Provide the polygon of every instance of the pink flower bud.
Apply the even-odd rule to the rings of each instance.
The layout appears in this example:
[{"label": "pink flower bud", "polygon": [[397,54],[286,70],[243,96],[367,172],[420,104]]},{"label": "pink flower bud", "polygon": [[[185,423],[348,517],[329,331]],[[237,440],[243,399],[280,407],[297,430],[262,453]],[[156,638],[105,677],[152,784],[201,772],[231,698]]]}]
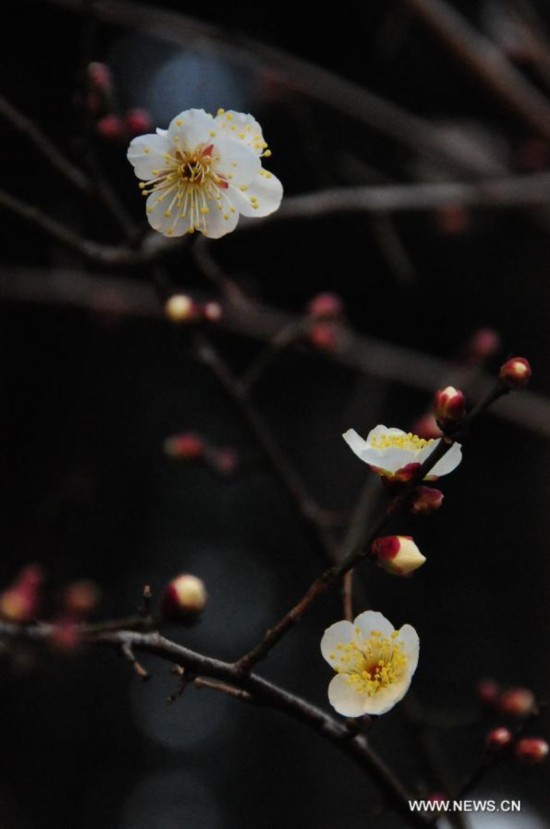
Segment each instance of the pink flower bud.
[{"label": "pink flower bud", "polygon": [[480,702],[486,707],[492,708],[498,703],[501,691],[500,687],[493,679],[484,679],[479,683],[477,691]]},{"label": "pink flower bud", "polygon": [[164,444],[164,451],[168,456],[178,460],[189,461],[195,461],[203,458],[205,451],[205,444],[202,438],[195,433],[189,432],[169,437]]},{"label": "pink flower bud", "polygon": [[494,729],[487,734],[486,741],[486,748],[490,751],[496,753],[500,752],[509,746],[512,741],[512,735],[508,728],[503,727],[499,727]]},{"label": "pink flower bud", "polygon": [[441,438],[442,432],[438,426],[433,413],[427,413],[419,418],[414,424],[411,429],[412,433],[425,440]]},{"label": "pink flower bud", "polygon": [[53,626],[49,638],[50,645],[54,648],[61,651],[72,651],[78,649],[82,643],[82,634],[77,625],[74,624],[74,620],[70,617],[60,618]]},{"label": "pink flower bud", "polygon": [[497,704],[499,712],[504,715],[513,718],[525,718],[535,711],[535,698],[532,692],[526,688],[519,687],[510,689],[502,693]]},{"label": "pink flower bud", "polygon": [[465,413],[465,401],[463,393],[453,387],[449,386],[444,389],[437,391],[434,398],[434,412],[436,420],[443,430],[452,427],[456,427],[463,420]]},{"label": "pink flower bud", "polygon": [[316,348],[320,350],[330,352],[336,349],[338,342],[338,335],[336,327],[330,322],[318,322],[312,326],[309,332],[309,339],[311,344]]},{"label": "pink flower bud", "polygon": [[438,208],[435,214],[437,227],[444,235],[460,235],[469,229],[471,224],[470,217],[470,212],[463,205],[457,204],[448,204]]},{"label": "pink flower bud", "polygon": [[431,487],[423,486],[418,486],[413,492],[410,507],[410,511],[415,514],[423,515],[427,515],[439,509],[442,504],[444,496],[440,490]]},{"label": "pink flower bud", "polygon": [[88,76],[90,84],[92,88],[101,92],[106,95],[110,94],[112,90],[112,76],[109,68],[106,64],[98,62],[93,62],[88,65]]},{"label": "pink flower bud", "polygon": [[0,617],[12,622],[24,624],[34,621],[39,611],[41,601],[42,587],[44,578],[42,568],[38,565],[29,565],[22,570],[13,584],[8,587],[0,596]]},{"label": "pink flower bud", "polygon": [[341,298],[337,295],[329,292],[325,292],[317,295],[311,299],[307,306],[307,312],[310,316],[325,318],[338,318],[342,316],[344,312],[344,306]]},{"label": "pink flower bud", "polygon": [[87,580],[73,582],[66,587],[63,599],[65,611],[70,618],[83,618],[91,614],[97,608],[99,601],[99,592],[98,588],[94,582]]},{"label": "pink flower bud", "polygon": [[101,138],[109,142],[126,141],[126,130],[123,122],[118,116],[111,114],[100,119],[96,124],[96,131]]},{"label": "pink flower bud", "polygon": [[407,576],[425,563],[426,559],[419,550],[411,537],[405,536],[389,536],[376,539],[371,546],[371,552],[376,558],[379,565],[388,572],[400,576]]},{"label": "pink flower bud", "polygon": [[533,737],[524,737],[517,742],[515,749],[516,757],[522,762],[528,764],[535,765],[544,761],[548,755],[549,749],[548,743],[544,739]]},{"label": "pink flower bud", "polygon": [[166,315],[171,322],[178,324],[194,322],[200,317],[200,309],[196,304],[189,296],[182,294],[175,294],[168,299],[165,305],[165,311]]},{"label": "pink flower bud", "polygon": [[531,367],[529,363],[525,358],[519,357],[513,357],[506,361],[500,368],[500,379],[507,385],[509,389],[516,390],[524,388],[527,385],[532,373]]},{"label": "pink flower bud", "polygon": [[132,137],[141,135],[151,131],[152,123],[150,116],[145,110],[136,108],[127,112],[124,119],[128,133]]},{"label": "pink flower bud", "polygon": [[212,449],[209,454],[209,459],[211,464],[220,475],[229,476],[235,473],[239,465],[240,460],[238,452],[230,447],[219,449]]},{"label": "pink flower bud", "polygon": [[164,618],[170,621],[179,621],[186,622],[193,621],[203,610],[207,601],[207,595],[205,586],[201,579],[189,574],[182,574],[171,581],[167,586],[164,593],[161,607]]},{"label": "pink flower bud", "polygon": [[466,355],[470,362],[476,363],[490,358],[501,348],[501,342],[499,334],[491,328],[484,328],[475,332],[472,336],[466,347]]},{"label": "pink flower bud", "polygon": [[218,322],[222,316],[222,308],[220,304],[216,302],[207,302],[202,308],[202,314],[203,318],[209,322],[214,323]]}]

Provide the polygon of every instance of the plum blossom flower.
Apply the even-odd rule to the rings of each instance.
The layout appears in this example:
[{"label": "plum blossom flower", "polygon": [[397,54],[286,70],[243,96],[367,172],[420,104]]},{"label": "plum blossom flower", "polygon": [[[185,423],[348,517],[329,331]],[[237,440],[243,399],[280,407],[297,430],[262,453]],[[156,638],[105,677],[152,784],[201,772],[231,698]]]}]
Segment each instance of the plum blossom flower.
[{"label": "plum blossom flower", "polygon": [[[353,428],[344,433],[343,437],[354,453],[380,475],[399,478],[406,480],[410,478],[419,467],[432,453],[440,443],[440,439],[424,439],[396,428],[388,428],[383,425],[379,425],[368,434],[366,440],[361,438]],[[454,470],[462,460],[461,444],[455,442],[444,456],[434,465],[425,479],[433,480]]]},{"label": "plum blossom flower", "polygon": [[379,612],[369,610],[362,613],[352,623],[348,621],[337,622],[326,630],[321,642],[321,651],[324,658],[337,673],[330,683],[328,691],[329,701],[338,713],[348,717],[357,717],[366,714],[384,714],[403,698],[407,691],[417,666],[419,653],[419,638],[413,627],[407,624],[398,630]]},{"label": "plum blossom flower", "polygon": [[270,155],[259,124],[250,114],[219,110],[216,118],[201,109],[191,109],[182,112],[172,120],[167,130],[157,129],[156,134],[147,134],[133,139],[128,150],[128,158],[137,177],[141,179],[140,188],[147,198],[146,211],[150,225],[165,236],[174,237],[198,231],[211,238],[218,238],[235,229],[240,215],[251,217],[264,217],[279,208],[283,192],[282,184],[273,174],[263,169],[261,159]]}]

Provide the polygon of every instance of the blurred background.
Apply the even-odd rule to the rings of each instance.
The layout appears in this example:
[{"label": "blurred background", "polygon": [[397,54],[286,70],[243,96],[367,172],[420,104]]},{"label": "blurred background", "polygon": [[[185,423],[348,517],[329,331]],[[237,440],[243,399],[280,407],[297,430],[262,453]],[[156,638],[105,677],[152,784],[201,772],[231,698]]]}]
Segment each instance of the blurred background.
[{"label": "blurred background", "polygon": [[[2,94],[76,161],[82,158],[86,130],[97,162],[135,224],[145,221],[135,178],[125,158],[128,134],[114,128],[136,107],[162,128],[184,108],[231,108],[256,115],[274,154],[265,165],[283,181],[287,197],[345,187],[383,188],[389,209],[339,211],[272,221],[209,245],[210,255],[266,313],[297,324],[314,296],[327,291],[340,297],[344,314],[281,353],[253,389],[253,400],[322,507],[333,515],[349,514],[368,474],[339,436],[351,426],[364,435],[377,423],[409,429],[428,411],[433,390],[460,379],[473,402],[487,375],[512,353],[527,356],[533,367],[532,397],[499,403],[473,428],[460,468],[441,484],[447,498],[441,511],[427,519],[401,516],[392,529],[413,536],[430,562],[411,579],[397,580],[366,564],[357,569],[356,585],[397,626],[413,623],[423,645],[413,690],[456,782],[475,766],[492,720],[480,711],[476,687],[484,676],[549,698],[550,668],[548,465],[550,461],[548,313],[549,305],[550,201],[550,13],[544,2],[342,3],[331,14],[176,2],[151,3],[8,0]],[[132,614],[146,581],[157,600],[170,577],[189,571],[205,580],[210,600],[201,624],[190,630],[167,627],[167,635],[215,657],[235,659],[296,600],[325,565],[290,502],[265,465],[236,408],[188,351],[190,331],[163,318],[151,267],[111,268],[89,262],[4,209],[0,307],[3,347],[1,585],[10,583],[27,562],[39,562],[47,572],[50,618],[65,584],[83,578],[95,580],[102,594],[98,619]],[[108,652],[33,654],[2,660],[0,706],[4,713],[0,821],[1,829],[197,829],[317,829],[402,826],[361,773],[332,746],[281,715],[191,687],[171,706],[164,701],[178,686],[166,663],[144,658],[153,679],[142,685],[125,662]],[[50,169],[27,136],[2,117],[3,188],[90,239],[112,245],[121,241],[120,230],[102,209]],[[262,673],[328,710],[326,691],[331,673],[318,652],[323,629],[343,616],[337,593],[321,601],[260,668]],[[473,796],[522,800],[520,815],[470,815],[468,827],[550,827],[547,770],[508,762],[492,770]],[[374,725],[371,742],[410,787],[428,794],[440,788],[421,757],[416,729],[400,705]],[[221,322],[209,335],[234,371],[243,373],[266,347],[261,338]],[[163,261],[163,289],[217,298],[186,247]],[[204,437],[221,463],[194,464],[168,457],[162,447],[169,436],[191,431]],[[109,108],[91,112],[80,83],[90,61],[104,63],[113,75]],[[493,55],[498,50],[495,78],[473,58]],[[423,8],[448,11],[441,31]],[[469,183],[467,199],[443,184]],[[406,190],[426,183],[442,190]]]}]

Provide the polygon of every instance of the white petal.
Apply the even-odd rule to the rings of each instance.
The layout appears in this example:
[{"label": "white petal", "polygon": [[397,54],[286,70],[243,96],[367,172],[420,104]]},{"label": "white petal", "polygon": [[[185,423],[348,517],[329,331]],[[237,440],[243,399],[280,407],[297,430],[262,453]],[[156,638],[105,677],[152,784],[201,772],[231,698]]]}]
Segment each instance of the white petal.
[{"label": "white petal", "polygon": [[408,663],[408,673],[411,678],[415,671],[418,663],[420,643],[418,635],[415,629],[410,625],[406,623],[399,631],[399,635],[396,640],[397,642],[402,641],[404,646],[404,651],[407,657]]},{"label": "white petal", "polygon": [[242,143],[253,151],[255,155],[260,156],[267,146],[264,140],[261,127],[257,121],[250,114],[240,113],[229,109],[227,112],[218,114],[215,119],[216,124],[220,134]]},{"label": "white petal", "polygon": [[156,128],[156,131],[157,135],[164,136],[166,136],[168,133],[168,129]]},{"label": "white petal", "polygon": [[129,146],[127,154],[128,159],[133,166],[136,176],[141,179],[146,180],[153,178],[157,175],[159,170],[165,169],[170,165],[166,157],[170,148],[168,142],[164,136],[152,134],[147,134],[133,139]]},{"label": "white petal", "polygon": [[229,198],[226,194],[227,191],[219,190],[214,197],[206,199],[205,206],[208,211],[204,216],[204,226],[200,228],[204,234],[210,238],[219,238],[235,229],[238,221],[239,215],[238,211],[233,206]]},{"label": "white petal", "polygon": [[348,429],[342,436],[348,445],[357,456],[362,459],[362,454],[367,448],[367,442],[362,438],[359,435],[354,429]]},{"label": "white petal", "polygon": [[212,116],[201,109],[191,109],[182,112],[172,120],[168,128],[168,136],[174,147],[192,151],[200,145],[213,143],[212,132],[215,132],[215,122]]},{"label": "white petal", "polygon": [[377,449],[367,446],[360,456],[363,461],[369,464],[393,473],[412,462],[417,462],[415,454],[405,449],[397,447],[385,449]]},{"label": "white petal", "polygon": [[437,462],[427,475],[439,477],[447,474],[453,471],[460,463],[462,459],[461,444],[455,443],[441,459],[441,460]]},{"label": "white petal", "polygon": [[349,684],[345,674],[339,674],[334,677],[329,684],[328,695],[330,703],[338,713],[350,717],[357,717],[365,713],[365,696],[358,693],[354,686]]},{"label": "white petal", "polygon": [[188,232],[190,228],[190,214],[189,210],[185,216],[181,216],[181,211],[173,207],[169,216],[165,215],[176,192],[175,187],[172,193],[166,195],[164,199],[160,202],[156,199],[160,196],[156,193],[151,194],[147,200],[147,217],[150,225],[156,230],[166,236],[171,237],[176,237],[181,236]]},{"label": "white petal", "polygon": [[253,218],[266,216],[277,210],[280,205],[283,194],[283,186],[277,177],[265,170],[260,169],[255,178],[249,185],[242,185],[242,189],[235,187],[234,203],[242,215]]},{"label": "white petal", "polygon": [[249,185],[254,180],[261,168],[260,159],[248,148],[242,144],[225,138],[215,139],[214,148],[214,170],[234,185]]},{"label": "white petal", "polygon": [[400,682],[396,682],[386,688],[379,689],[373,696],[368,696],[364,698],[363,713],[375,715],[380,715],[385,713],[395,706],[405,695],[410,685],[411,676],[407,675]]},{"label": "white petal", "polygon": [[359,628],[361,634],[365,639],[369,638],[373,631],[380,631],[383,636],[389,637],[394,631],[394,626],[380,612],[368,610],[360,614],[354,621],[353,626]]},{"label": "white petal", "polygon": [[350,621],[340,621],[326,629],[321,642],[321,651],[324,658],[329,664],[334,665],[335,660],[331,658],[331,654],[336,653],[338,644],[349,644],[354,638],[354,627]]}]

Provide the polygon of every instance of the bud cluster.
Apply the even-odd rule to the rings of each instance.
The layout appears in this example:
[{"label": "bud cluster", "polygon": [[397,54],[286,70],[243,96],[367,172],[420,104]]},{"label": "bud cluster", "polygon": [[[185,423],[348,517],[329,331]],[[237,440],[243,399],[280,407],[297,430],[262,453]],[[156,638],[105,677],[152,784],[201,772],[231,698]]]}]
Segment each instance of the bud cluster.
[{"label": "bud cluster", "polygon": [[164,442],[164,453],[172,459],[188,463],[199,462],[211,467],[218,473],[225,476],[235,474],[241,462],[239,454],[233,447],[216,447],[209,443],[200,434],[193,432],[185,432],[168,437]]}]

